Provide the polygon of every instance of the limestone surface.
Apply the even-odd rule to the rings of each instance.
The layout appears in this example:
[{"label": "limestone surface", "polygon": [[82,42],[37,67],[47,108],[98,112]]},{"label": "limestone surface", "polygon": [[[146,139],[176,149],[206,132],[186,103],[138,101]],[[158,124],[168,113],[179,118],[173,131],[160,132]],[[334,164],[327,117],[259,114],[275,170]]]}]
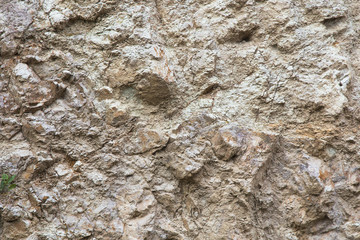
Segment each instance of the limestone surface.
[{"label": "limestone surface", "polygon": [[6,240],[194,240],[349,240],[360,240],[360,2],[355,0],[65,0],[0,0],[0,174],[15,175],[16,188],[0,193],[0,240]]}]

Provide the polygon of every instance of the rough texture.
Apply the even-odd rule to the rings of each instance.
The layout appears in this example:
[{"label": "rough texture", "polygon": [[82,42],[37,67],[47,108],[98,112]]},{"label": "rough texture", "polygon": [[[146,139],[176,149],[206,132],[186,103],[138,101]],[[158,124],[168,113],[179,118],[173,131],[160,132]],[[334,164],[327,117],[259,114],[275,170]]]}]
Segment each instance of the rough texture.
[{"label": "rough texture", "polygon": [[332,240],[360,240],[360,47],[360,2],[352,0],[107,0],[0,0],[0,173],[17,174],[15,189],[0,195],[0,240],[106,239],[189,240],[215,239]]}]

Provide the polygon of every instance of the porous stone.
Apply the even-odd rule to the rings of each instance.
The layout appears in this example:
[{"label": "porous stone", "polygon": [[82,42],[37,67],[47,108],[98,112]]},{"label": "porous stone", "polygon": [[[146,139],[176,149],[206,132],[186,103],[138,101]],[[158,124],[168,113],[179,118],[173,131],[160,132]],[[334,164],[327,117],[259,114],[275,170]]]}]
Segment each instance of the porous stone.
[{"label": "porous stone", "polygon": [[147,1],[115,0],[62,1],[58,0],[2,0],[0,4],[0,174],[15,175],[15,188],[0,194],[0,240],[133,239],[211,240],[220,239],[289,239],[294,240],[359,239],[360,145],[359,121],[360,117],[360,37],[360,7],[358,1],[342,0],[325,1],[317,0],[298,1],[286,0],[218,0],[184,1],[162,0]]}]

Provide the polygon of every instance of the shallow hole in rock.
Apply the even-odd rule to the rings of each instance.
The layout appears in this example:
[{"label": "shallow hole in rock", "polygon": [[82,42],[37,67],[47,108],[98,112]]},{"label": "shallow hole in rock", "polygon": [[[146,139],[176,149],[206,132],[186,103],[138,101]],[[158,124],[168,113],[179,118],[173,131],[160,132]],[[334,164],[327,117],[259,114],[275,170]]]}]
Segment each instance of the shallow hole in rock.
[{"label": "shallow hole in rock", "polygon": [[72,168],[75,164],[77,160],[74,159],[69,156],[65,156],[67,157],[65,159],[69,166]]},{"label": "shallow hole in rock", "polygon": [[323,233],[327,232],[332,228],[333,222],[327,215],[326,215],[321,218],[314,221],[312,223],[310,228],[306,229],[306,232],[314,234]]},{"label": "shallow hole in rock", "polygon": [[233,39],[232,38],[233,42],[239,42],[237,43],[244,42],[249,42],[251,39],[253,32],[251,31],[240,31],[240,32],[236,34],[234,38]]},{"label": "shallow hole in rock", "polygon": [[242,39],[242,41],[249,42],[251,39],[251,35],[249,34],[250,35],[245,35]]},{"label": "shallow hole in rock", "polygon": [[220,40],[220,43],[230,42],[231,43],[237,43],[248,42],[252,40],[252,38],[255,29],[245,30],[232,29],[229,33],[224,39]]},{"label": "shallow hole in rock", "polygon": [[129,86],[128,85],[124,86],[121,90],[121,95],[127,99],[129,99],[133,98],[136,94],[137,93],[136,89],[132,86]]},{"label": "shallow hole in rock", "polygon": [[321,22],[324,26],[325,25],[326,28],[330,28],[335,26],[337,25],[345,19],[346,18],[342,16],[340,17],[336,17],[325,19]]},{"label": "shallow hole in rock", "polygon": [[315,106],[313,111],[315,112],[319,112],[323,110],[325,107],[322,105],[317,105],[319,106]]},{"label": "shallow hole in rock", "polygon": [[202,91],[201,95],[206,95],[211,93],[215,90],[220,87],[220,85],[216,83],[214,84],[212,84]]}]

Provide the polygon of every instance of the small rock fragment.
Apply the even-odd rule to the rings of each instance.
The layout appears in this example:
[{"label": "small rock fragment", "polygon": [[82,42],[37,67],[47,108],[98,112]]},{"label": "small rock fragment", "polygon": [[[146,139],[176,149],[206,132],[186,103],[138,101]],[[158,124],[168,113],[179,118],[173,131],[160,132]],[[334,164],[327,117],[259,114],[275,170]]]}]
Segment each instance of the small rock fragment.
[{"label": "small rock fragment", "polygon": [[171,95],[170,90],[168,84],[160,75],[153,73],[149,72],[145,72],[139,76],[140,80],[136,88],[137,88],[139,94],[142,99],[146,102],[152,105],[157,105],[167,100],[169,100]]},{"label": "small rock fragment", "polygon": [[10,206],[5,208],[2,213],[2,217],[5,221],[10,222],[16,221],[17,220],[21,217],[22,213],[23,212],[21,208],[17,206],[13,206],[13,207]]},{"label": "small rock fragment", "polygon": [[232,126],[228,127],[228,126],[220,129],[211,140],[213,149],[217,157],[222,160],[226,161],[230,159],[235,156],[240,155],[246,150],[246,134],[237,127]]},{"label": "small rock fragment", "polygon": [[141,129],[136,132],[136,133],[134,137],[133,136],[127,144],[126,142],[125,150],[124,148],[125,153],[132,155],[134,154],[138,154],[145,153],[152,150],[153,151],[160,148],[165,146],[168,141],[168,137],[161,133],[154,130],[145,129]]}]

